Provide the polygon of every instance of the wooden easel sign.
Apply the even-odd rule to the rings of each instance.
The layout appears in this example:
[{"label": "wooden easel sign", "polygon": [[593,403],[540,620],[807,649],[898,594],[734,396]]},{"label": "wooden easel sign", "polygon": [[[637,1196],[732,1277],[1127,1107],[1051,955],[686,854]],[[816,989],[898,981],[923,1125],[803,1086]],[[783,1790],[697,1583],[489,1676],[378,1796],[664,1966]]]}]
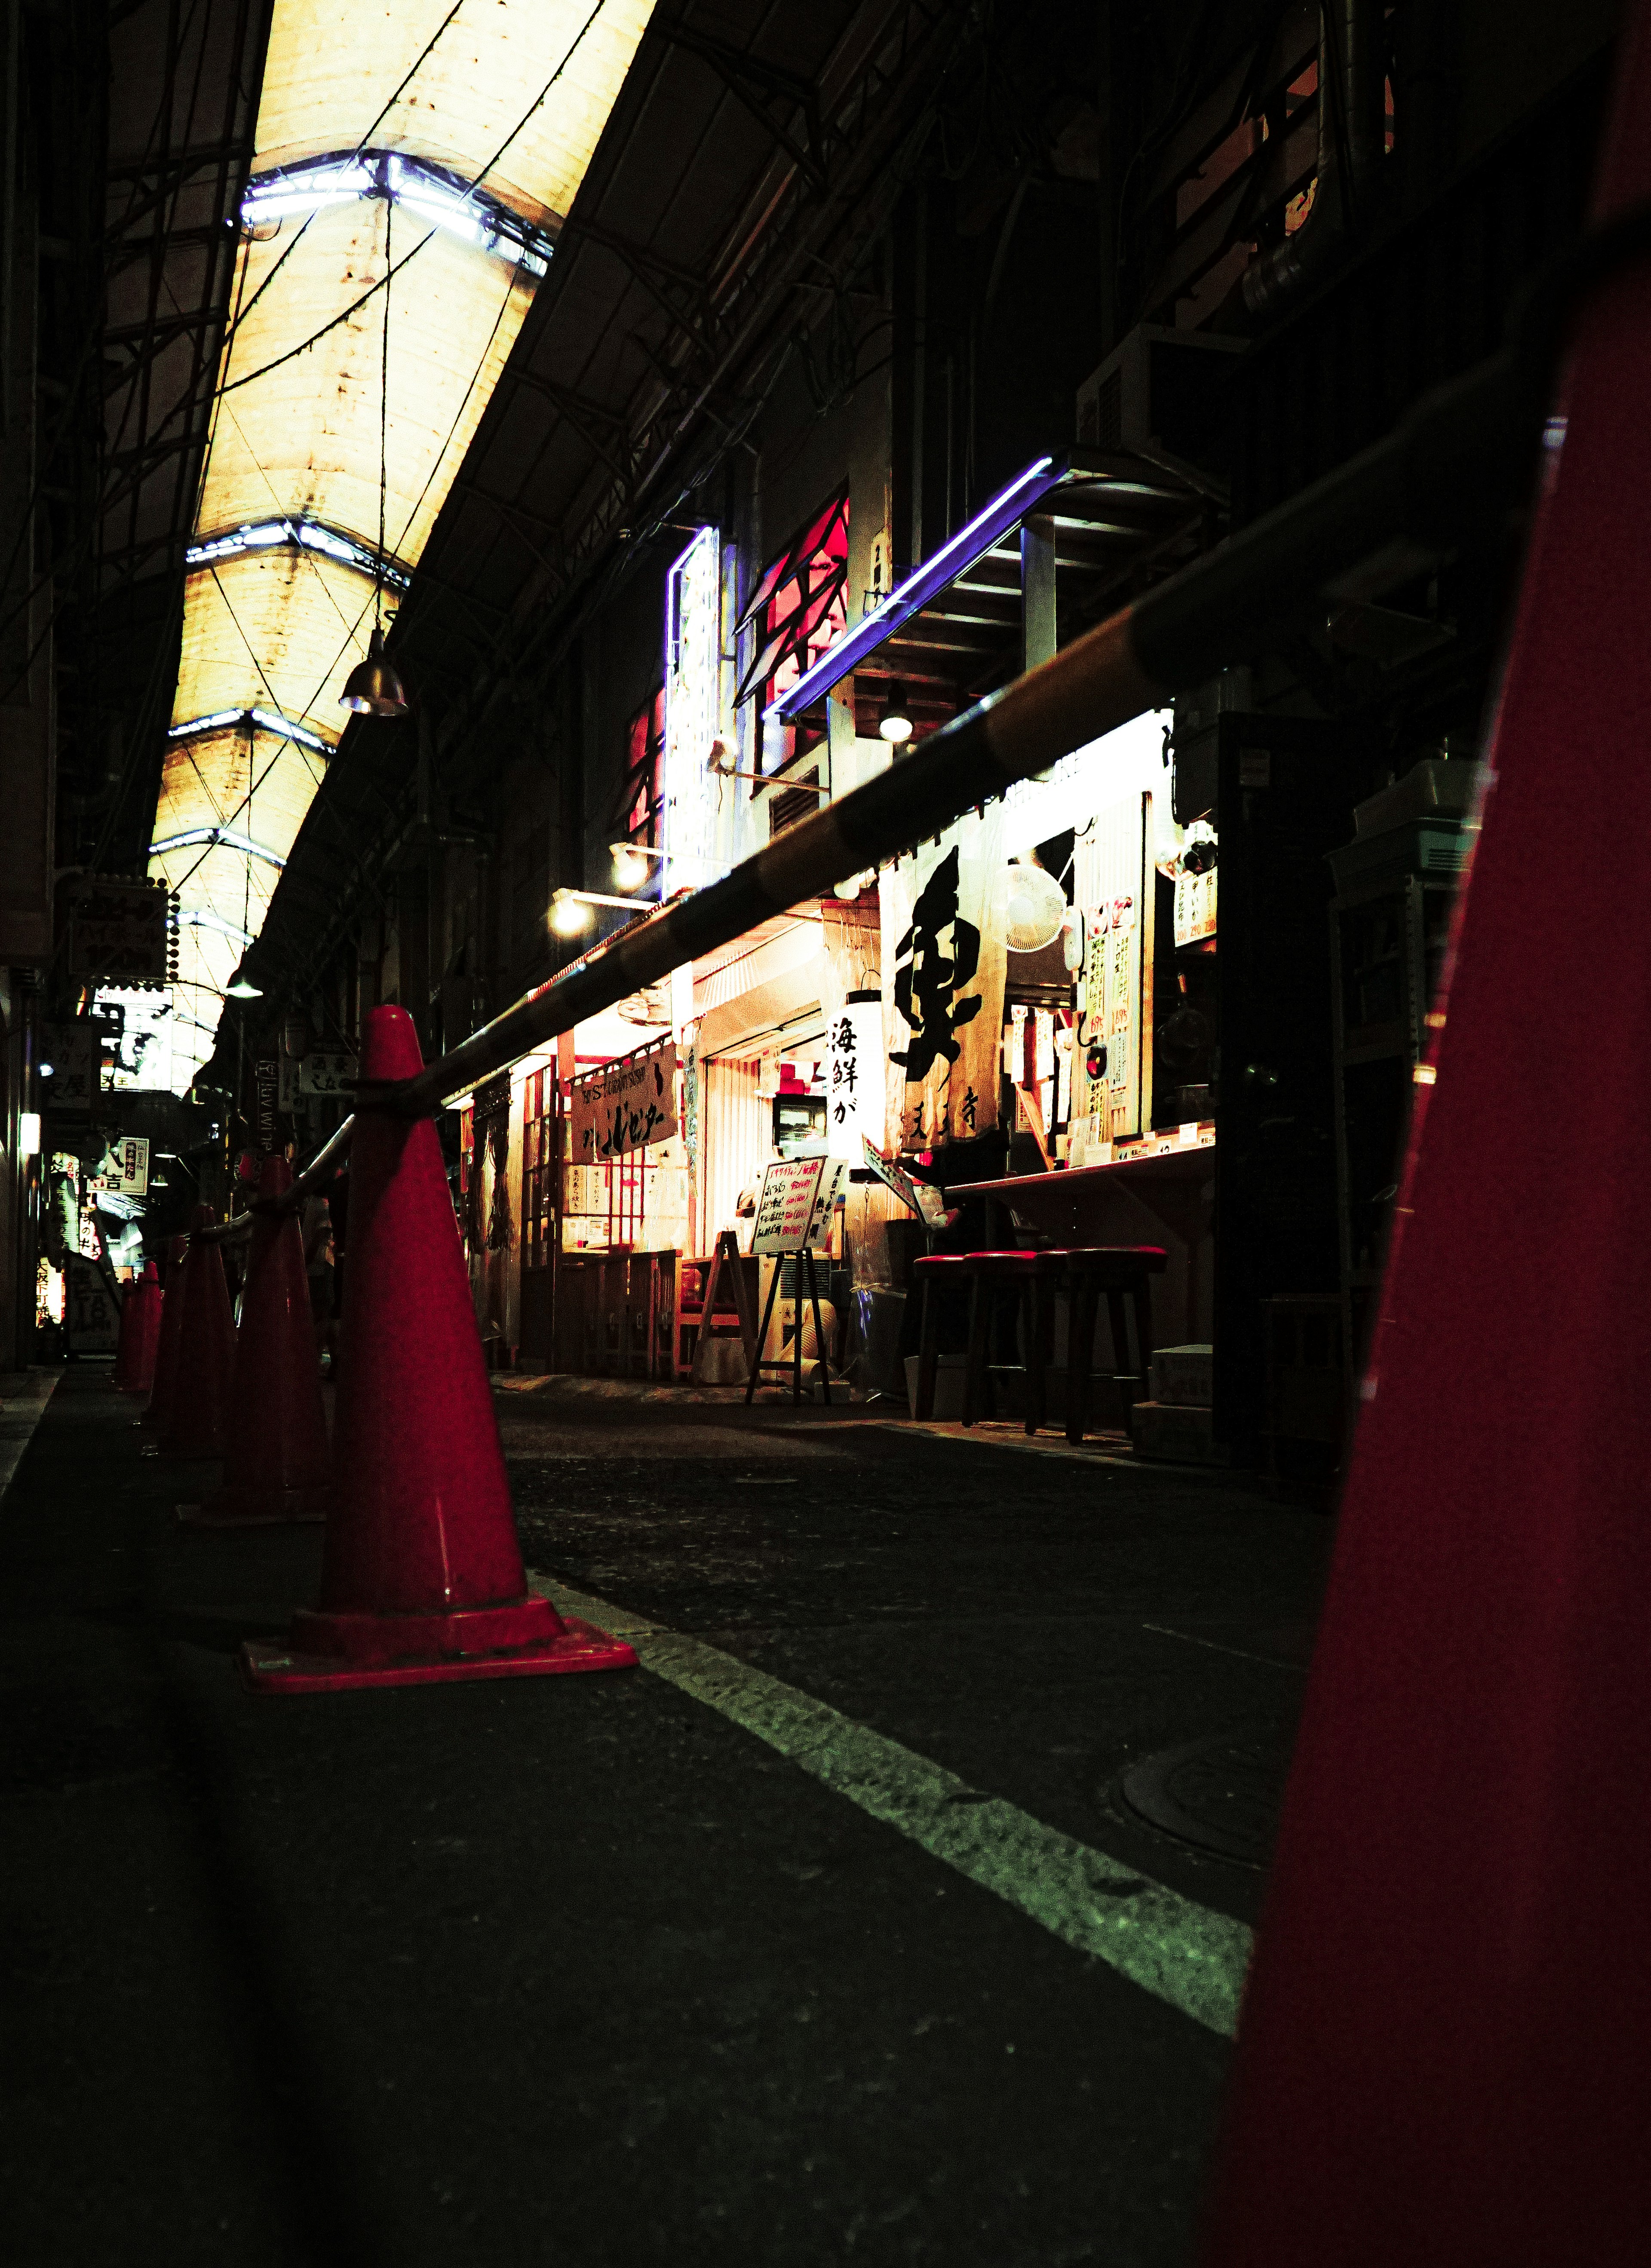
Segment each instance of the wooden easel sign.
[{"label": "wooden easel sign", "polygon": [[[820,1308],[814,1254],[828,1249],[833,1211],[847,1180],[847,1160],[818,1158],[773,1160],[766,1167],[757,1208],[752,1248],[756,1256],[797,1259],[797,1305],[800,1309],[805,1273],[812,1305],[825,1403],[829,1407],[829,1366]],[[783,1276],[783,1265],[775,1265],[757,1337],[757,1359],[751,1364],[745,1400],[751,1403],[763,1370],[791,1371],[794,1402],[802,1400],[802,1331],[800,1313],[794,1316],[792,1356],[765,1362],[761,1357]]]}]

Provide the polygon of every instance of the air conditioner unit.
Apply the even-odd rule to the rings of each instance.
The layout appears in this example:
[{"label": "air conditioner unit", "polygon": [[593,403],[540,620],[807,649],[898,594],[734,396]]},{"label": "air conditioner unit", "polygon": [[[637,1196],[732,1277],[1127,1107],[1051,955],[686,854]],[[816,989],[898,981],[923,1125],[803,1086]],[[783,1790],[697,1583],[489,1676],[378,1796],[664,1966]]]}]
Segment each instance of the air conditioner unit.
[{"label": "air conditioner unit", "polygon": [[1080,446],[1186,464],[1219,477],[1228,465],[1226,387],[1233,357],[1244,353],[1248,342],[1231,336],[1142,323],[1135,327],[1077,392],[1077,440]]}]

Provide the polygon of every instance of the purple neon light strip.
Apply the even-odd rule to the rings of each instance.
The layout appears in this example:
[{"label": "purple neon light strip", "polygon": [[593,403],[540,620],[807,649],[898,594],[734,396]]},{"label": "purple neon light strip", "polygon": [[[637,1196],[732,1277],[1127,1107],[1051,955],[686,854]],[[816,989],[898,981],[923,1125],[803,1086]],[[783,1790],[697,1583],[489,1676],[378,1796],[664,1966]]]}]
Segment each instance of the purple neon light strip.
[{"label": "purple neon light strip", "polygon": [[1052,457],[1036,460],[869,615],[843,637],[764,712],[764,718],[786,721],[814,703],[927,604],[943,587],[991,548],[992,544],[1064,476]]}]

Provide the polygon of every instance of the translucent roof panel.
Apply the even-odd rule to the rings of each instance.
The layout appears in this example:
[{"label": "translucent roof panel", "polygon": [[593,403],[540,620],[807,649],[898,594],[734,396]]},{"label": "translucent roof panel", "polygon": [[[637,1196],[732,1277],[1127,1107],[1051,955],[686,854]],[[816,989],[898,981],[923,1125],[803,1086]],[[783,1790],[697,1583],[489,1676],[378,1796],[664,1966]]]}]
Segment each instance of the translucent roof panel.
[{"label": "translucent roof panel", "polygon": [[[256,728],[249,749],[245,730],[187,737],[169,745],[165,757],[152,842],[162,846],[184,835],[216,830],[232,833],[283,859],[288,856],[323,773],[325,759],[306,747]],[[166,851],[151,853],[151,873],[165,873],[170,887],[179,887],[182,872],[200,857],[200,846],[185,844],[182,866]],[[279,871],[253,852],[252,865]]]},{"label": "translucent roof panel", "polygon": [[[216,830],[217,838],[152,852],[151,868],[180,893],[180,971],[200,1028],[188,1036],[181,991],[173,1083],[182,1088],[210,1051],[225,987],[263,913],[290,850],[346,718],[337,697],[380,612],[387,624],[457,475],[652,11],[647,0],[275,0],[235,292],[185,593],[182,654],[156,822],[156,843]],[[384,590],[376,599],[382,444]],[[311,742],[282,745],[282,718]]]},{"label": "translucent roof panel", "polygon": [[258,120],[256,172],[357,146],[405,150],[451,166],[473,180],[490,164],[486,183],[531,217],[567,214],[652,9],[652,0],[608,0],[590,25],[591,0],[466,0],[443,29],[453,0],[397,0],[396,5],[352,5],[346,0],[276,0]]},{"label": "translucent roof panel", "polygon": [[[349,671],[365,651],[373,620],[373,586],[368,578],[305,549],[246,553],[196,571],[188,581],[180,676],[172,717],[175,726],[222,712],[266,707],[302,725],[332,746],[347,721],[338,699]],[[394,593],[386,592],[383,610],[387,628],[394,610]]]},{"label": "translucent roof panel", "polygon": [[[410,561],[418,556],[531,301],[530,279],[399,203],[376,196],[288,218],[272,237],[248,247],[241,320],[232,352],[231,390],[221,400],[198,525],[206,535],[283,513],[312,520],[378,546],[384,295],[381,289],[311,350],[281,363],[290,345],[316,331],[384,276],[387,235],[399,272],[390,285],[386,545],[390,555]],[[303,242],[281,262],[301,226]]]}]

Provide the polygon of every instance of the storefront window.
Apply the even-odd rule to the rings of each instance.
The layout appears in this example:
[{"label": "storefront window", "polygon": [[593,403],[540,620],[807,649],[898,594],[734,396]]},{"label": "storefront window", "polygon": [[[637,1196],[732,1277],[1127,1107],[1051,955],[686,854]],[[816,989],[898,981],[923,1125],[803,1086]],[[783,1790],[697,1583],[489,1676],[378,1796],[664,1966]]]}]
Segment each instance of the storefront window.
[{"label": "storefront window", "polygon": [[[750,657],[739,688],[739,701],[756,698],[759,714],[784,695],[830,647],[846,629],[849,502],[846,490],[814,515],[764,572],[737,629],[754,630]],[[778,733],[763,736],[758,769],[778,774],[825,737],[825,703],[804,713]]]}]

